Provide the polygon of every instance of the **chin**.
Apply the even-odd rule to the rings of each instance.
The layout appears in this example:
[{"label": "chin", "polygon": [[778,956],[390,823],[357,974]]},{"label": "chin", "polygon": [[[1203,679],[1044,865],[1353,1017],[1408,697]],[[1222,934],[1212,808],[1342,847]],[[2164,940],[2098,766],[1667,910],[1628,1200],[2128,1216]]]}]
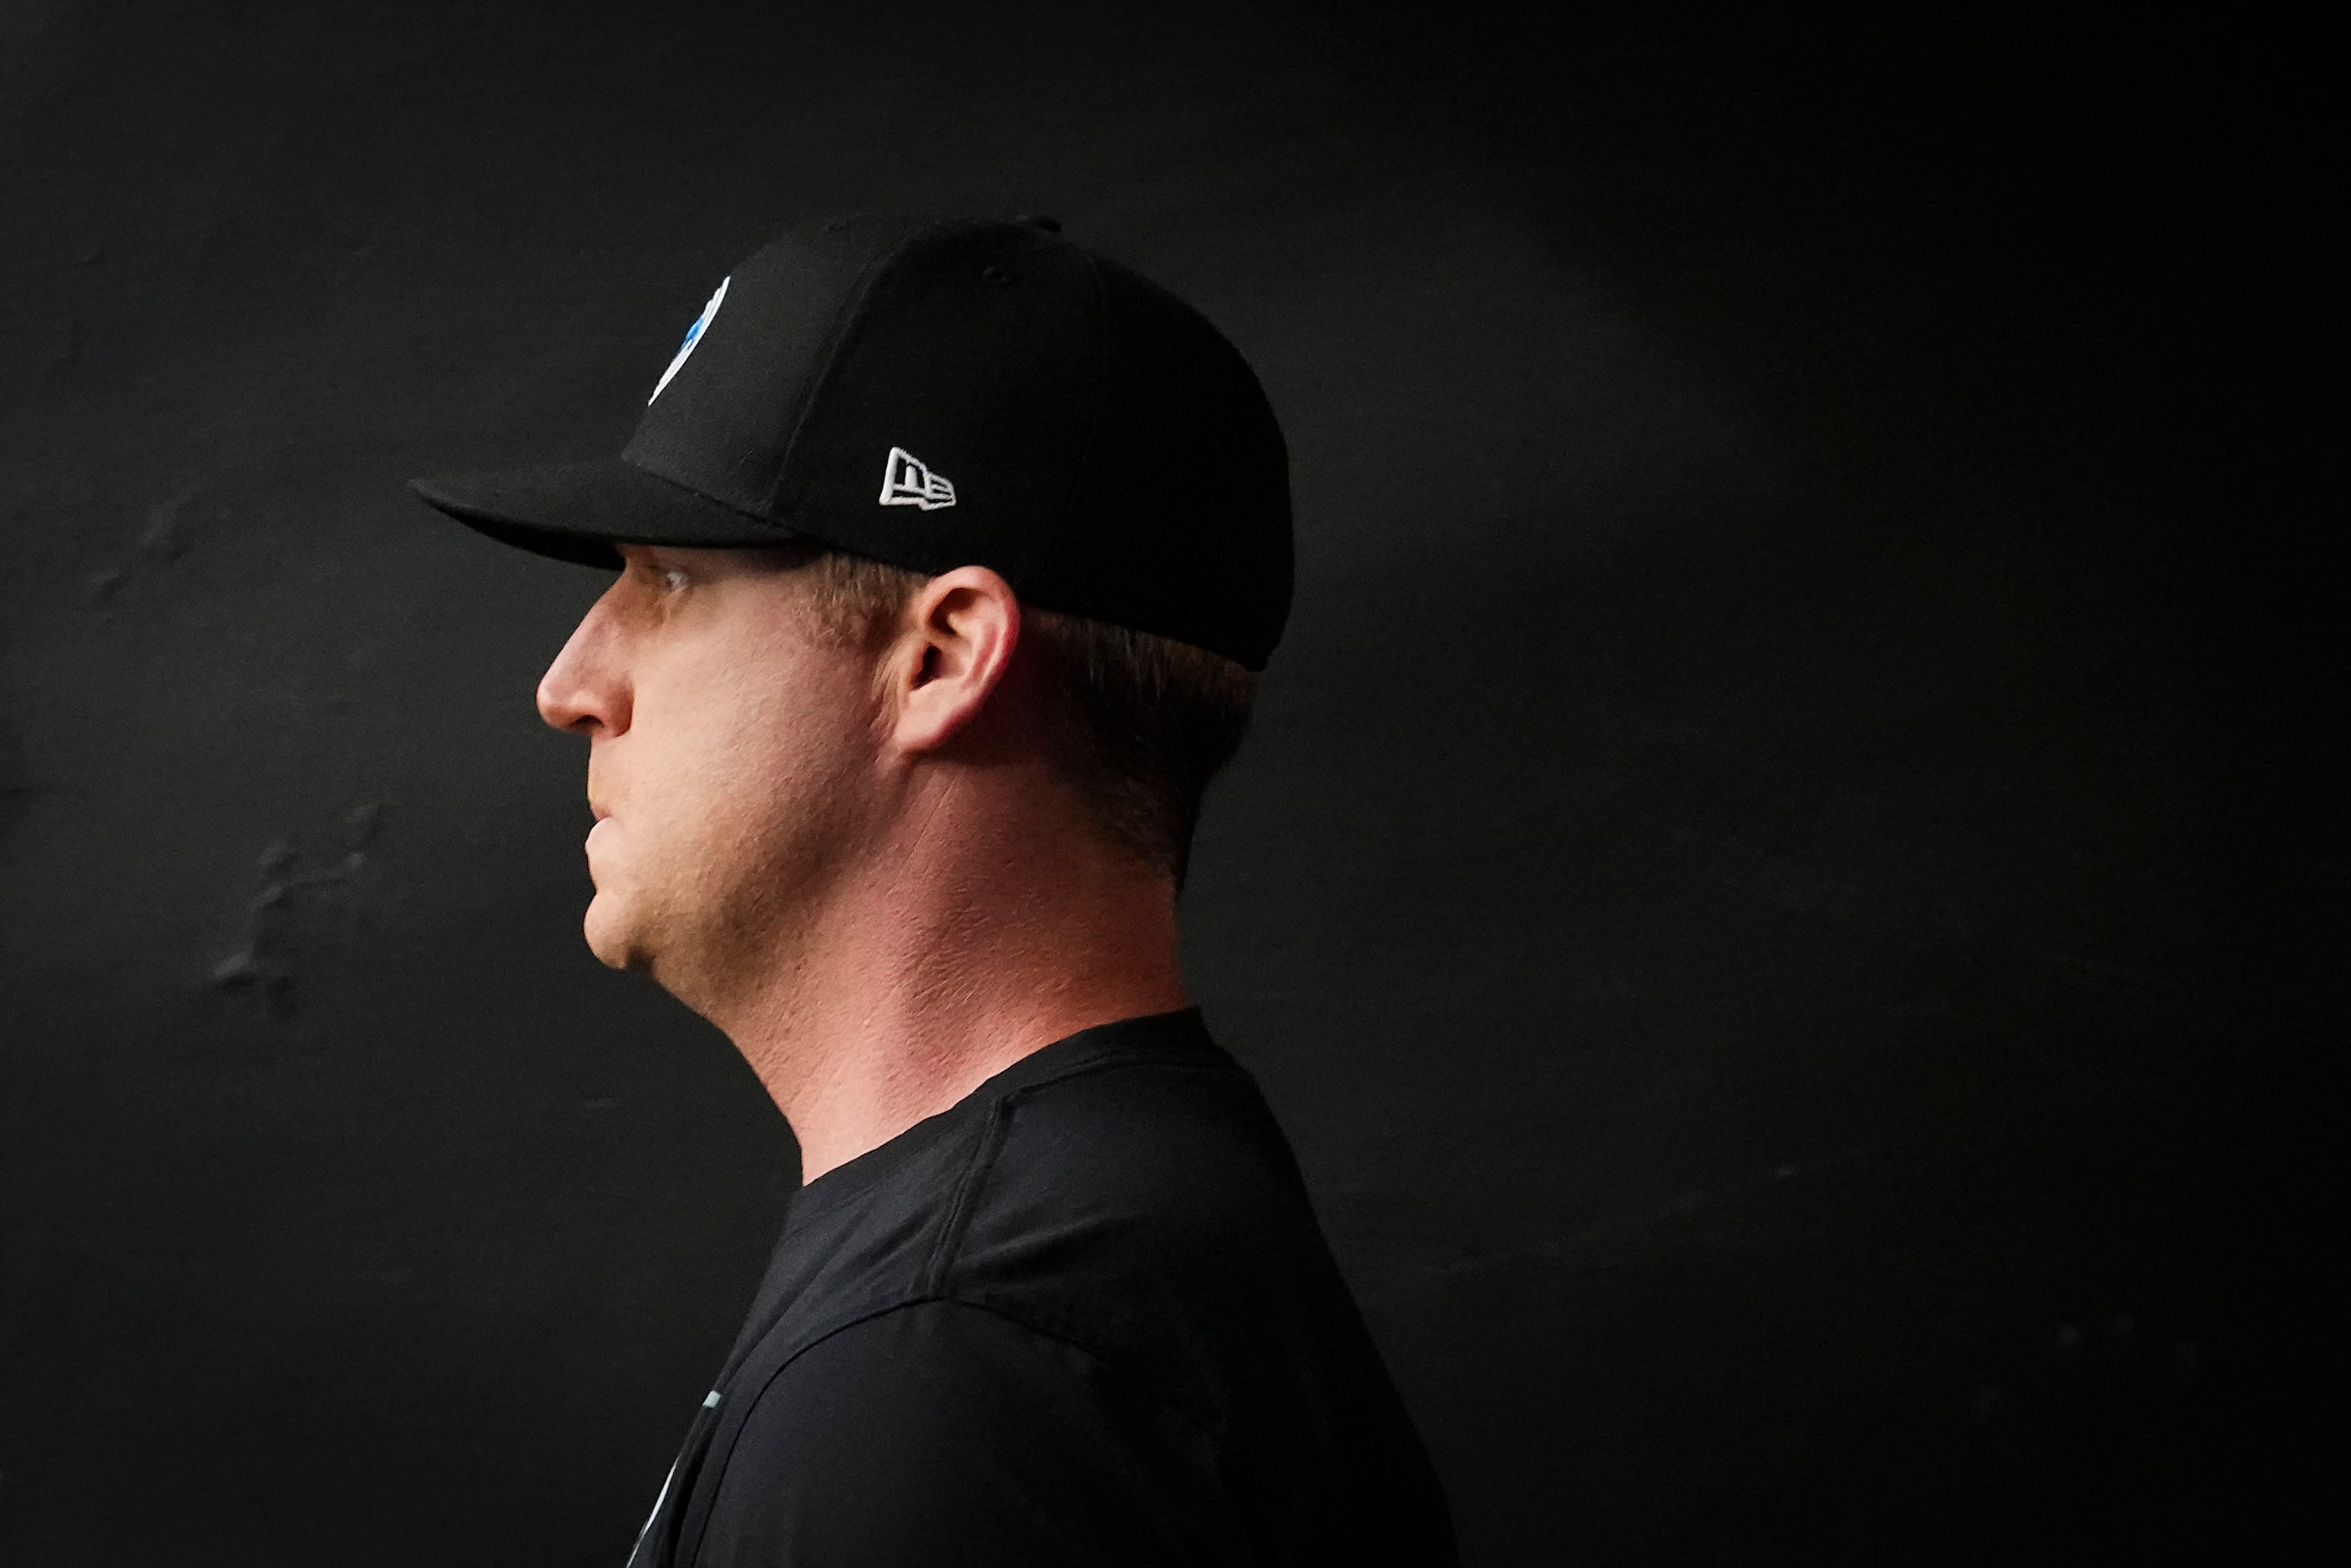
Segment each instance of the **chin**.
[{"label": "chin", "polygon": [[593,956],[608,967],[618,970],[640,970],[649,967],[651,958],[610,895],[600,892],[591,901],[583,918],[583,936]]}]

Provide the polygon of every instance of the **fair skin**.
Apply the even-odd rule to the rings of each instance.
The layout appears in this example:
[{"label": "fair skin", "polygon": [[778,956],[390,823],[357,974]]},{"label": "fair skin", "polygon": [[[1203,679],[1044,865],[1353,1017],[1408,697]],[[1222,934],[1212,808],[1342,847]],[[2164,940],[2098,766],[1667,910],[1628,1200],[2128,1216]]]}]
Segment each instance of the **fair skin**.
[{"label": "fair skin", "polygon": [[597,890],[583,922],[590,947],[605,964],[644,971],[732,1038],[791,1126],[810,1181],[953,1105],[1015,1060],[1082,1028],[1183,1006],[1172,877],[1112,842],[1047,757],[1048,691],[1037,658],[1022,649],[1020,605],[1003,578],[984,567],[963,566],[926,581],[878,650],[841,647],[816,624],[806,571],[764,552],[623,545],[624,571],[588,613],[540,681],[537,704],[548,723],[589,739],[590,870]]}]

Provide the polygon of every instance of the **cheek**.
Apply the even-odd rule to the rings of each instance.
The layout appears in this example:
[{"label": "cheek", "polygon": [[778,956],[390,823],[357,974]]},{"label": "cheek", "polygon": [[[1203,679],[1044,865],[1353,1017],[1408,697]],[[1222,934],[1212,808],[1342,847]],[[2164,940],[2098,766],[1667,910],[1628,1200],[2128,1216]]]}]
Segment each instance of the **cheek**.
[{"label": "cheek", "polygon": [[695,719],[700,740],[694,780],[684,792],[692,799],[694,822],[677,825],[698,839],[711,858],[767,867],[820,854],[850,827],[864,797],[865,713],[831,672],[792,670],[763,680],[732,680]]}]

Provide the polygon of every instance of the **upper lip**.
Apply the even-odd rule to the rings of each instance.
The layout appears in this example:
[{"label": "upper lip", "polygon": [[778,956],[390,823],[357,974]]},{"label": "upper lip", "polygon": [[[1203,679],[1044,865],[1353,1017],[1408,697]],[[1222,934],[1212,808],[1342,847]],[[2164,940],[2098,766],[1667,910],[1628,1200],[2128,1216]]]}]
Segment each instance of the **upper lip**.
[{"label": "upper lip", "polygon": [[592,800],[590,804],[596,820],[601,821],[610,815],[609,808]]}]

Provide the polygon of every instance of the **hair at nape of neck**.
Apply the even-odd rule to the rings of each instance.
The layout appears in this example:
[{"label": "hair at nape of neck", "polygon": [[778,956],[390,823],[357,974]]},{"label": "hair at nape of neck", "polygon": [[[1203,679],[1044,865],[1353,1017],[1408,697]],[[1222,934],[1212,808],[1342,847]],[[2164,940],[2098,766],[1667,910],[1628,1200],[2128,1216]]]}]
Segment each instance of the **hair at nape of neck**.
[{"label": "hair at nape of neck", "polygon": [[[1256,678],[1240,663],[1191,644],[1087,618],[1024,607],[1024,625],[1053,670],[1058,691],[1056,761],[1112,840],[1182,886],[1207,786],[1236,753],[1248,729]],[[850,645],[878,646],[927,576],[844,552],[825,551],[811,559],[814,609],[825,631]]]}]

